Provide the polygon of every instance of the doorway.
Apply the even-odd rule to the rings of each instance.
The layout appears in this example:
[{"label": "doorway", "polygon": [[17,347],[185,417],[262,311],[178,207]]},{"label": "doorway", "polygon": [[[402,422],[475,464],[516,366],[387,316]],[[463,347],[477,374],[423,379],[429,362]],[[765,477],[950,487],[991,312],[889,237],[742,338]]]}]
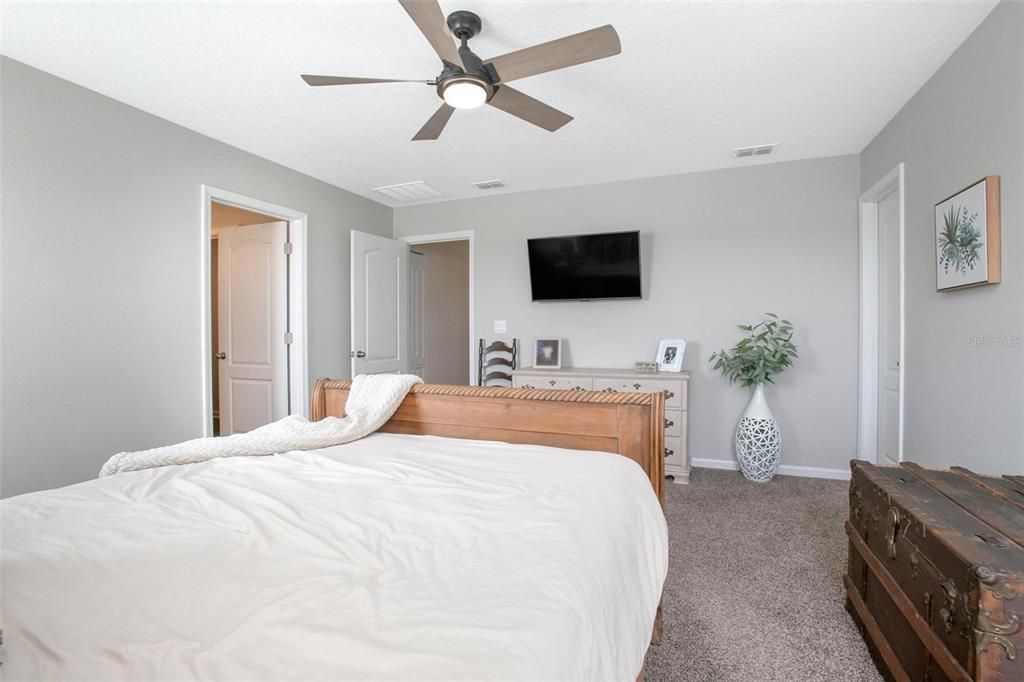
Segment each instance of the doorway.
[{"label": "doorway", "polygon": [[410,295],[410,372],[421,376],[426,383],[461,385],[475,384],[477,368],[473,326],[473,281],[472,232],[457,232],[404,238],[410,249],[409,269]]},{"label": "doorway", "polygon": [[204,434],[217,436],[246,432],[290,414],[307,415],[305,238],[306,214],[225,191],[203,186],[203,342]]},{"label": "doorway", "polygon": [[467,231],[408,237],[399,240],[353,231],[351,237],[351,375],[402,372],[416,373],[431,383],[474,385],[477,373],[474,341],[473,232]]},{"label": "doorway", "polygon": [[860,202],[860,254],[861,276],[860,309],[861,318],[860,361],[860,403],[858,457],[879,463],[894,464],[903,460],[905,354],[904,349],[904,260],[905,247],[904,190],[904,167],[900,164],[862,195]]}]

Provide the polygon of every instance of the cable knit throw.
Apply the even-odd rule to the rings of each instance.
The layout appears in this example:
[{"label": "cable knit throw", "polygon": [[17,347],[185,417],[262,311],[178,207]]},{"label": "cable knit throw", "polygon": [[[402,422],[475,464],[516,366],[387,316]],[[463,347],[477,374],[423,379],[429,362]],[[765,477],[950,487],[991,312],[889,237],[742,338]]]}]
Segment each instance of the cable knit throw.
[{"label": "cable knit throw", "polygon": [[170,465],[195,463],[222,457],[269,455],[299,450],[309,450],[343,444],[362,438],[374,432],[389,420],[413,385],[423,382],[415,375],[358,375],[353,381],[347,401],[345,418],[330,417],[311,423],[301,416],[289,416],[249,432],[222,437],[199,438],[172,445],[134,452],[122,452],[111,457],[102,467],[99,477],[124,472]]}]

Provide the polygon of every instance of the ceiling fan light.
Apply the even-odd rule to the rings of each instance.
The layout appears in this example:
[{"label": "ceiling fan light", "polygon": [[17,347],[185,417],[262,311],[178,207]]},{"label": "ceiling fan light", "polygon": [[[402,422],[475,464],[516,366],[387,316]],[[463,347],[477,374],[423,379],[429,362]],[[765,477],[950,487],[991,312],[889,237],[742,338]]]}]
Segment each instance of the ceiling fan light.
[{"label": "ceiling fan light", "polygon": [[443,91],[443,99],[449,105],[458,109],[469,109],[479,107],[487,101],[487,91],[483,86],[473,81],[462,80],[448,84]]}]

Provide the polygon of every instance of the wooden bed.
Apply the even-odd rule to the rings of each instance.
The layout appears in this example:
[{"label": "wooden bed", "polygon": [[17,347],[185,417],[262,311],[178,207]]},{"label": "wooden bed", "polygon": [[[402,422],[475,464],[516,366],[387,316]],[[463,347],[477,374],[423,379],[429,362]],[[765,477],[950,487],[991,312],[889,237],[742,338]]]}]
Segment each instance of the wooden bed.
[{"label": "wooden bed", "polygon": [[[421,384],[414,386],[394,415],[379,431],[390,433],[412,434],[495,441],[617,453],[636,461],[647,474],[658,498],[663,504],[664,461],[664,396],[660,393],[599,392]],[[314,385],[311,401],[311,418],[316,421],[329,416],[343,417],[351,381],[320,378]],[[660,644],[662,619],[659,607],[651,643]]]}]

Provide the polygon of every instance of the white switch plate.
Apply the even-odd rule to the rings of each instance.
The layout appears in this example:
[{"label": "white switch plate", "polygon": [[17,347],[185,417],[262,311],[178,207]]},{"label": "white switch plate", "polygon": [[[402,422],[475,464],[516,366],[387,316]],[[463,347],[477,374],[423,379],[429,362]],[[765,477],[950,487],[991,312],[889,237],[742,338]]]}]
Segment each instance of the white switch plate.
[{"label": "white switch plate", "polygon": [[494,334],[503,334],[507,333],[507,320],[494,320]]}]

